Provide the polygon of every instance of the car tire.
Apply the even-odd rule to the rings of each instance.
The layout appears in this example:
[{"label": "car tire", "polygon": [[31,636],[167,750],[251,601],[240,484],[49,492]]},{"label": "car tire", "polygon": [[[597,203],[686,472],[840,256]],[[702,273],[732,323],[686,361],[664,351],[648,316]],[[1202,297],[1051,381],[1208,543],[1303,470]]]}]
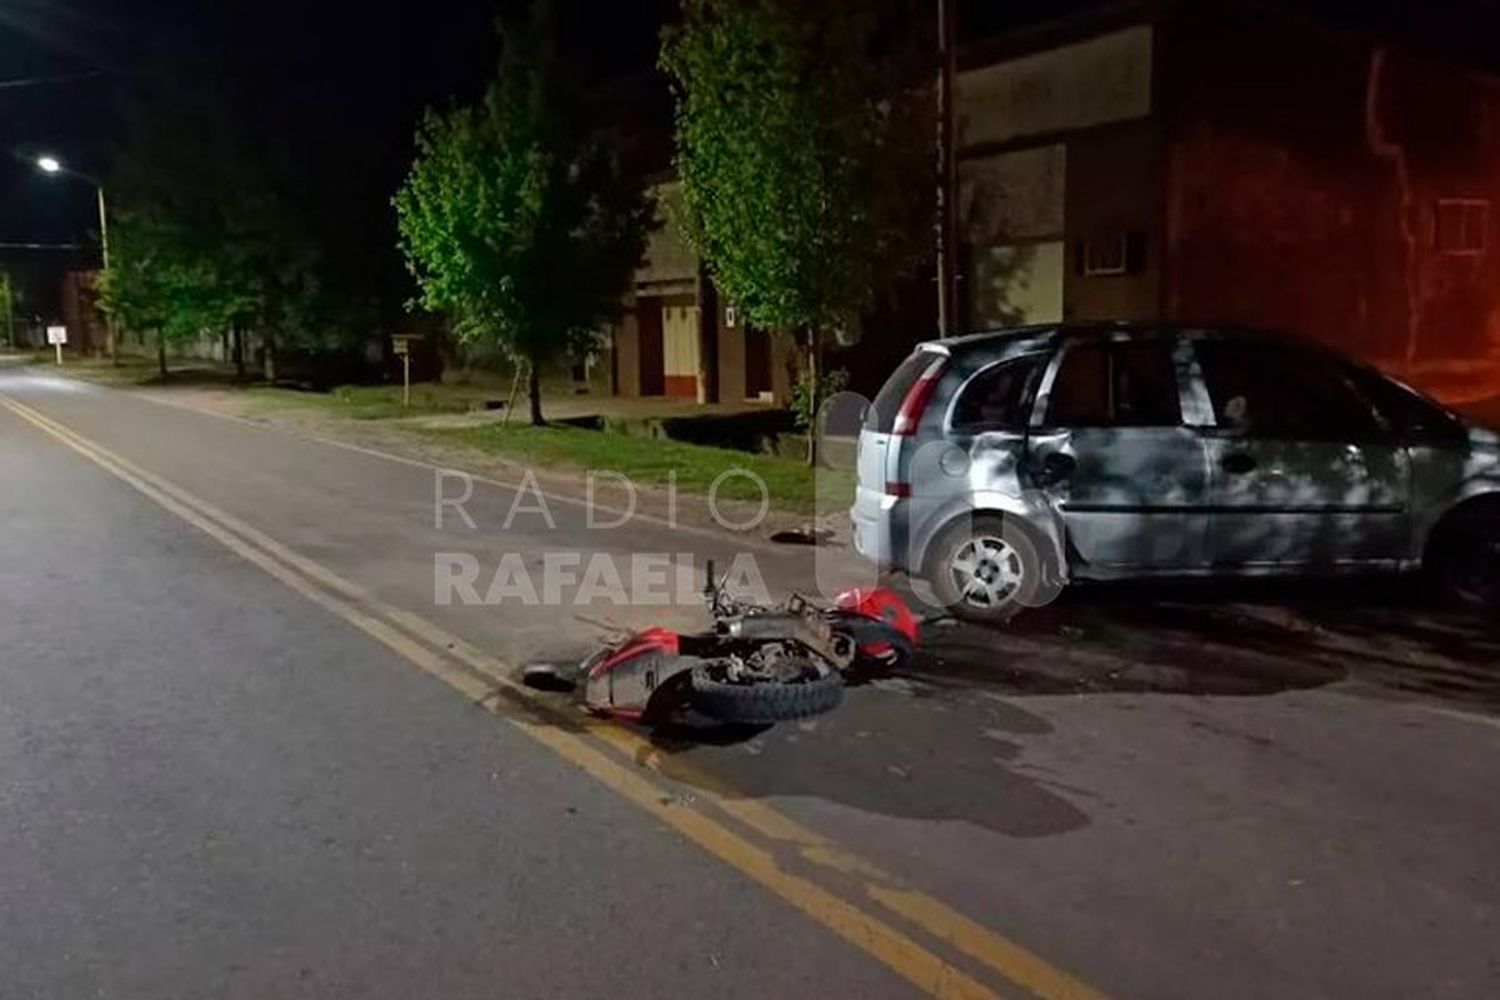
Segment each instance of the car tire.
[{"label": "car tire", "polygon": [[1445,593],[1462,605],[1488,610],[1500,609],[1500,502],[1476,504],[1459,510],[1440,526],[1434,538],[1429,566]]},{"label": "car tire", "polygon": [[1032,532],[1013,519],[985,513],[960,519],[941,533],[929,549],[923,574],[939,603],[957,617],[983,624],[1003,624],[1025,609],[1041,606],[1057,595],[1048,564]]}]

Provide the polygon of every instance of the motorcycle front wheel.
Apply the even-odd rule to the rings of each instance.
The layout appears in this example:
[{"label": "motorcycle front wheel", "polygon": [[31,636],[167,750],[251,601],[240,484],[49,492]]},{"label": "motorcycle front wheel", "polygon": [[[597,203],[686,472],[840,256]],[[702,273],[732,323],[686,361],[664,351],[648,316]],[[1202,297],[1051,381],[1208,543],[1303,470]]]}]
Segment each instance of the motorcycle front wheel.
[{"label": "motorcycle front wheel", "polygon": [[808,718],[830,712],[839,705],[843,696],[843,679],[836,671],[817,672],[807,679],[776,682],[735,682],[713,677],[713,664],[693,669],[691,676],[691,703],[694,710],[724,723],[747,724],[767,724]]}]

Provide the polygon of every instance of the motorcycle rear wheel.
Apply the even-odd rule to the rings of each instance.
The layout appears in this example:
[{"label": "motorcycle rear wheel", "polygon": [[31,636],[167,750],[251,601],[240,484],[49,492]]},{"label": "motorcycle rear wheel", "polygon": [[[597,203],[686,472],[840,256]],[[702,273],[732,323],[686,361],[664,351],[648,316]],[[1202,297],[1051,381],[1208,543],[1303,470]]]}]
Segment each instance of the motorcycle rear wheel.
[{"label": "motorcycle rear wheel", "polygon": [[690,700],[694,710],[724,723],[751,724],[767,724],[808,718],[830,712],[839,705],[843,696],[843,678],[836,672],[828,672],[808,680],[788,682],[735,683],[713,679],[704,666],[692,670]]}]

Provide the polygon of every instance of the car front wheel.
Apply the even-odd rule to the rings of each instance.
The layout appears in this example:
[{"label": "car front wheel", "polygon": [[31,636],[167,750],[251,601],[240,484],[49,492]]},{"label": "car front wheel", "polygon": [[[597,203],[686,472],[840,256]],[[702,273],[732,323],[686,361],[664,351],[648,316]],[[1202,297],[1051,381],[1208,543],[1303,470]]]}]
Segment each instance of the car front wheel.
[{"label": "car front wheel", "polygon": [[1500,503],[1488,503],[1458,512],[1442,527],[1435,541],[1433,567],[1446,590],[1464,604],[1487,609],[1500,608]]}]

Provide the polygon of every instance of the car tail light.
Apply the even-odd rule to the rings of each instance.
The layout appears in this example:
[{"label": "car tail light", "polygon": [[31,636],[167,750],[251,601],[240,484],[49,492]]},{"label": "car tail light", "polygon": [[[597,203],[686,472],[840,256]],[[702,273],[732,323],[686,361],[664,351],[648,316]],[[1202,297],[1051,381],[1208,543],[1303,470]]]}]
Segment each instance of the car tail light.
[{"label": "car tail light", "polygon": [[886,495],[902,498],[911,496],[911,484],[907,482],[895,481],[886,481],[884,491]]},{"label": "car tail light", "polygon": [[893,436],[909,436],[915,433],[918,424],[947,365],[947,357],[937,356],[906,393],[899,407],[892,431]]}]

